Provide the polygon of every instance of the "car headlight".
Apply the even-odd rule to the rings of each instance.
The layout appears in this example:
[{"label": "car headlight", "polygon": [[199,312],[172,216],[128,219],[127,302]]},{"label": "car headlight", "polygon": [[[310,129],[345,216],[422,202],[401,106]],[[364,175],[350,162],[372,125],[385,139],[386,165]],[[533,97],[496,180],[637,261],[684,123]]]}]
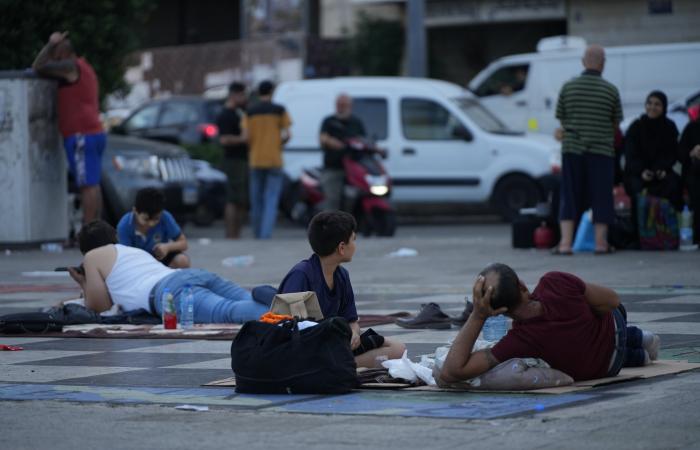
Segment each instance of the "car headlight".
[{"label": "car headlight", "polygon": [[113,157],[113,164],[116,170],[139,175],[150,178],[160,178],[159,158],[153,155],[137,156],[132,156],[118,155]]},{"label": "car headlight", "polygon": [[388,181],[386,175],[379,175],[375,176],[369,174],[365,176],[365,180],[369,187],[370,192],[374,195],[378,196],[382,196],[386,195],[389,191]]}]

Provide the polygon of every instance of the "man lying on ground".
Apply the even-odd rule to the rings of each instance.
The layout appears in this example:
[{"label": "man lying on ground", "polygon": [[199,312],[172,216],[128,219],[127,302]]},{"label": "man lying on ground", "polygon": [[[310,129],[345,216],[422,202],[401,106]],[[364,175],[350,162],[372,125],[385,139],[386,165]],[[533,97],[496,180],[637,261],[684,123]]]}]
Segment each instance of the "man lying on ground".
[{"label": "man lying on ground", "polygon": [[390,339],[386,339],[370,330],[361,335],[353,291],[348,271],[340,265],[351,261],[356,249],[356,222],[353,216],[343,211],[326,211],[318,214],[311,220],[308,230],[308,239],[314,253],[309,259],[303,260],[294,266],[279,285],[278,293],[287,293],[312,291],[316,293],[324,318],[337,316],[346,318],[352,331],[351,347],[355,355],[356,364],[360,367],[379,367],[382,359],[400,359],[405,349],[404,344]]},{"label": "man lying on ground", "polygon": [[[473,287],[474,310],[454,341],[444,363],[440,377],[445,382],[464,381],[478,376],[502,362],[512,358],[539,358],[576,380],[585,380],[617,375],[622,367],[645,365],[658,357],[659,339],[657,335],[626,325],[626,313],[617,295],[612,289],[585,282],[570,273],[550,272],[544,275],[531,294],[510,266],[496,263],[488,266],[481,272]],[[502,313],[514,319],[512,328],[493,348],[472,352],[474,344],[487,318]]]},{"label": "man lying on ground", "polygon": [[251,293],[232,282],[225,280],[213,273],[199,269],[172,269],[165,266],[144,250],[118,244],[115,229],[104,221],[96,220],[84,226],[77,237],[83,258],[84,274],[73,268],[69,269],[70,275],[79,285],[83,291],[86,307],[98,312],[107,311],[116,303],[125,312],[142,309],[160,317],[162,312],[161,297],[166,287],[175,297],[175,310],[179,310],[180,294],[186,285],[191,285],[194,298],[194,323],[240,323],[250,320],[256,320],[269,309],[269,304],[258,303],[252,298]]}]

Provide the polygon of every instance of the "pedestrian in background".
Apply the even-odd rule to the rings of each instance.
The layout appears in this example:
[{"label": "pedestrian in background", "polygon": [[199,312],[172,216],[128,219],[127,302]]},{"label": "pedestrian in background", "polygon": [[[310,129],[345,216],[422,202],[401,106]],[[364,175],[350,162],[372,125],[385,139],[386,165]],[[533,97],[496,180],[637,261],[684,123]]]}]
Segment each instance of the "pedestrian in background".
[{"label": "pedestrian in background", "polygon": [[248,137],[250,172],[250,203],[251,219],[254,235],[258,239],[266,239],[270,238],[276,221],[278,206],[282,188],[284,175],[282,169],[282,147],[291,137],[289,130],[291,121],[284,107],[272,102],[274,87],[273,83],[269,81],[262,81],[258,87],[259,102],[250,108],[242,123],[242,127]]},{"label": "pedestrian in background", "polygon": [[348,148],[348,139],[366,137],[365,128],[361,120],[352,114],[352,99],[346,94],[340,94],[336,99],[336,110],[334,114],[327,117],[323,120],[320,131],[320,141],[324,154],[324,162],[321,180],[324,196],[322,210],[340,210],[342,203],[342,195],[345,182],[345,173],[343,160]]},{"label": "pedestrian in background", "polygon": [[648,96],[645,103],[645,113],[633,122],[627,132],[625,142],[625,158],[624,181],[625,191],[631,197],[632,220],[635,225],[634,229],[638,232],[637,219],[637,196],[644,190],[651,195],[669,200],[676,210],[680,211],[683,206],[681,177],[674,172],[673,167],[678,159],[678,131],[674,122],[666,117],[667,109],[667,97],[662,91],[653,91]]},{"label": "pedestrian in background", "polygon": [[224,217],[226,238],[236,239],[240,237],[240,233],[244,216],[248,208],[249,198],[249,169],[247,137],[245,130],[240,126],[245,114],[245,108],[247,100],[245,84],[235,82],[230,84],[226,101],[222,110],[217,119],[217,125],[219,129],[219,142],[224,149],[223,162],[223,171],[227,174],[226,203]]},{"label": "pedestrian in background", "polygon": [[682,169],[683,182],[689,193],[690,208],[693,212],[693,237],[695,245],[700,243],[700,121],[696,120],[688,123],[682,133],[679,146],[679,158],[682,164],[683,170]]},{"label": "pedestrian in background", "polygon": [[591,45],[586,50],[582,61],[585,69],[581,75],[565,83],[560,92],[555,116],[561,121],[561,128],[558,133],[562,140],[562,172],[560,216],[561,239],[553,254],[571,255],[575,224],[589,205],[592,209],[595,229],[595,254],[604,254],[613,251],[607,241],[608,225],[614,221],[613,193],[614,169],[614,135],[619,123],[622,119],[622,110],[619,93],[616,87],[602,78],[605,61],[605,50],[597,45]]},{"label": "pedestrian in background", "polygon": [[63,137],[70,172],[79,190],[83,213],[83,225],[101,217],[102,197],[100,186],[101,176],[101,160],[106,144],[106,137],[100,120],[98,79],[91,65],[83,57],[78,57],[71,42],[67,37],[67,32],[54,32],[37,56],[32,67],[40,75],[59,79],[57,103],[59,129]]}]

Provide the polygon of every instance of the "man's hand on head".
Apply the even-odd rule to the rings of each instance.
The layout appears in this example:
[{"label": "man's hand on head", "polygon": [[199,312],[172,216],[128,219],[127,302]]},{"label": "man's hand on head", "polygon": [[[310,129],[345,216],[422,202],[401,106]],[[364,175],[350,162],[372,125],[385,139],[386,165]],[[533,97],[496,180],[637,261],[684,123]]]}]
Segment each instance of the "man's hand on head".
[{"label": "man's hand on head", "polygon": [[478,318],[485,320],[490,317],[505,313],[508,309],[506,307],[502,307],[496,310],[493,309],[490,302],[494,290],[493,286],[486,286],[486,281],[484,275],[479,275],[473,287],[473,304],[474,308],[472,313]]}]

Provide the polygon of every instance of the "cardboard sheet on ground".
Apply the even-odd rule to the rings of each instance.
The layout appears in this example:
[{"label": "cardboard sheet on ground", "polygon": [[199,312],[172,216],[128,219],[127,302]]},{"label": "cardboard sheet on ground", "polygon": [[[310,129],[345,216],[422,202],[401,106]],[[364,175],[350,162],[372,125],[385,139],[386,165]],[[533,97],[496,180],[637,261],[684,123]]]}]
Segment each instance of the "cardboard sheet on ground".
[{"label": "cardboard sheet on ground", "polygon": [[[628,368],[623,368],[618,376],[575,382],[573,385],[532,390],[492,391],[480,390],[466,391],[468,392],[491,393],[517,393],[540,394],[563,394],[577,392],[591,389],[597,387],[638,379],[645,379],[672,374],[676,374],[700,368],[700,363],[690,363],[686,361],[672,360],[657,360],[652,364],[644,367]],[[465,392],[462,390],[445,389],[435,386],[422,386],[406,389],[412,391],[424,391]]]},{"label": "cardboard sheet on ground", "polygon": [[[64,327],[62,332],[39,333],[5,334],[0,333],[0,336],[15,337],[35,337],[77,338],[154,339],[194,339],[217,340],[232,340],[243,325],[239,324],[198,324],[191,330],[178,329],[174,330],[165,330],[162,325],[103,324],[93,324],[71,325]],[[360,325],[365,328],[378,325],[393,323],[396,318],[409,313],[400,312],[389,315],[382,315],[364,314],[360,316]]]},{"label": "cardboard sheet on ground", "polygon": [[[659,360],[648,366],[635,368],[623,368],[619,376],[577,382],[569,386],[532,390],[494,391],[478,390],[470,391],[445,389],[434,386],[409,387],[399,383],[388,383],[380,387],[381,383],[371,383],[360,387],[368,389],[400,389],[408,391],[447,392],[473,392],[482,394],[495,393],[555,394],[564,394],[582,391],[606,385],[639,379],[646,379],[666,375],[680,373],[700,368],[700,363],[690,363],[686,361],[668,360]],[[236,387],[234,376],[220,380],[213,381],[202,386]]]}]

